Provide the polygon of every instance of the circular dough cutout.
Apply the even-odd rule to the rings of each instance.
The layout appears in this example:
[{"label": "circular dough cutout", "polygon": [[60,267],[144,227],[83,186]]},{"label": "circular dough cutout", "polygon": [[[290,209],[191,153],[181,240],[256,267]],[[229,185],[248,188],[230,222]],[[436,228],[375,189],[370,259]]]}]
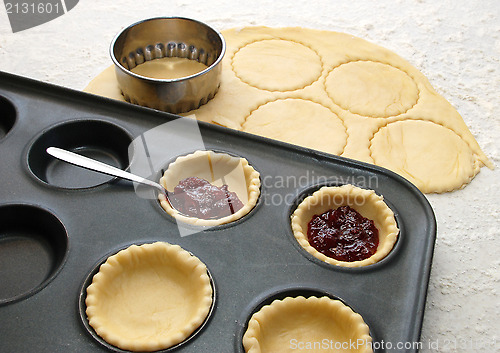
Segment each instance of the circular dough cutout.
[{"label": "circular dough cutout", "polygon": [[408,120],[390,123],[375,133],[371,141],[370,149],[372,158],[377,165],[390,169],[406,178],[418,187],[423,193],[442,192],[458,189],[470,181],[474,174],[475,160],[473,153],[465,141],[460,138],[456,133],[445,127],[431,122],[418,120]]},{"label": "circular dough cutout", "polygon": [[386,64],[370,61],[357,61],[340,65],[330,72],[326,79],[326,91],[335,104],[352,113],[368,117],[380,118],[394,116],[404,113],[416,104],[419,96],[419,90],[413,79],[405,72]]},{"label": "circular dough cutout", "polygon": [[322,63],[320,58],[317,53],[305,45],[292,41],[277,39],[270,39],[254,42],[243,47],[237,51],[232,60],[232,66],[236,76],[249,85],[263,90],[276,91],[288,91],[301,89],[309,85],[315,81],[320,77],[322,70]]},{"label": "circular dough cutout", "polygon": [[124,350],[135,351],[154,351],[168,348],[183,342],[201,326],[209,314],[213,300],[213,291],[206,267],[199,259],[177,245],[160,242],[138,246],[133,245],[109,257],[93,278],[92,283],[87,289],[86,312],[89,323],[100,337],[110,344]]},{"label": "circular dough cutout", "polygon": [[346,129],[341,119],[329,109],[320,104],[307,100],[306,99],[281,99],[264,104],[250,114],[242,125],[242,130],[254,134],[313,149],[315,149],[338,155],[342,153],[347,142],[347,137]]},{"label": "circular dough cutout", "polygon": [[[348,184],[339,187],[333,186],[325,186],[316,191],[301,202],[291,216],[291,225],[294,236],[298,242],[309,254],[322,261],[332,265],[347,267],[360,267],[373,264],[381,260],[389,254],[396,242],[399,232],[394,215],[392,211],[383,200],[383,197],[378,195],[372,190],[364,189]],[[315,215],[319,215],[325,212],[346,205],[352,207],[364,217],[373,221],[379,233],[379,244],[375,253],[370,257],[360,261],[347,262],[334,259],[323,254],[310,245],[308,238],[308,224]]]},{"label": "circular dough cutout", "polygon": [[360,315],[354,312],[351,308],[340,301],[326,297],[288,297],[282,300],[275,300],[269,305],[263,307],[251,317],[246,331],[243,337],[243,344],[246,353],[282,353],[298,351],[291,345],[295,342],[302,345],[327,342],[334,348],[343,344],[352,347],[350,343],[354,342],[355,348],[348,352],[365,353],[372,352],[372,339],[369,334],[369,328]]},{"label": "circular dough cutout", "polygon": [[174,209],[162,194],[159,195],[159,200],[162,207],[165,211],[177,220],[189,224],[197,226],[215,226],[236,221],[250,212],[256,206],[260,193],[260,174],[251,166],[245,158],[233,156],[222,152],[206,151],[200,150],[188,155],[179,157],[172,163],[168,167],[160,179],[160,184],[171,193],[181,180],[190,177],[196,177],[204,179],[216,186],[228,185],[228,191],[236,193],[238,197],[243,204],[243,207],[235,213],[228,216],[216,219],[201,219],[187,216]]}]

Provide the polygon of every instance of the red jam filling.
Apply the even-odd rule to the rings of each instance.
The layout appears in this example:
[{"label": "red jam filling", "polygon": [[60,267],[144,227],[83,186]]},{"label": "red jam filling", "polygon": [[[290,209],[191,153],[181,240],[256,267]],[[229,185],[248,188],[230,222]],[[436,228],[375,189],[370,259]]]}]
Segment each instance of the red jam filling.
[{"label": "red jam filling", "polygon": [[378,230],[375,226],[373,221],[364,217],[355,210],[349,206],[342,206],[334,210],[329,210],[320,215],[314,215],[312,219],[308,224],[308,239],[310,244],[317,250],[327,256],[340,261],[350,262],[363,260],[370,257],[376,252],[379,241]]},{"label": "red jam filling", "polygon": [[228,190],[228,186],[224,185],[220,187],[214,186],[204,179],[196,177],[189,177],[181,181],[168,196],[171,206],[184,215],[201,219],[218,219],[233,214],[242,208],[243,204],[235,193]]}]

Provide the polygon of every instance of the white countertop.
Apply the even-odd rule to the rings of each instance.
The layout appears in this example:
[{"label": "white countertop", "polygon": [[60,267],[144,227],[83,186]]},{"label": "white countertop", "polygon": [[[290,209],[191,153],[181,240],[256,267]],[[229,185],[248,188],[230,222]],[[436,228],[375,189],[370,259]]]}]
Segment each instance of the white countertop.
[{"label": "white countertop", "polygon": [[427,195],[435,211],[438,224],[438,232],[421,339],[424,352],[500,352],[500,191],[500,142],[500,118],[497,111],[500,105],[500,2],[493,0],[448,0],[444,1],[422,0],[357,0],[323,0],[294,2],[286,0],[237,2],[229,0],[213,0],[198,2],[184,0],[158,1],[81,1],[68,13],[48,23],[20,32],[12,33],[5,9],[0,6],[0,70],[80,90],[93,78],[112,64],[108,54],[109,43],[120,29],[140,19],[161,16],[180,16],[193,18],[207,23],[219,30],[243,26],[264,25],[276,27],[297,26],[346,32],[378,44],[397,53],[423,72],[437,91],[445,97],[458,110],[485,153],[497,167],[494,171],[483,168],[477,177],[464,190],[438,195]]}]

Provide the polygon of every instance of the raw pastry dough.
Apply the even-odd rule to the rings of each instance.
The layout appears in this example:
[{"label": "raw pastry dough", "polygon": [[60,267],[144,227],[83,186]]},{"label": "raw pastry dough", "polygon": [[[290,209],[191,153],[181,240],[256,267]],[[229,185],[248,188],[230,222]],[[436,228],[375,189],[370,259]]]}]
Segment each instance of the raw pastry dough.
[{"label": "raw pastry dough", "polygon": [[[310,84],[315,81],[320,77],[322,69],[321,59],[316,52],[306,46],[294,41],[290,41],[278,39],[269,39],[251,43],[243,47],[235,53],[232,63],[233,69],[236,74],[241,80],[249,85],[260,89],[272,91],[287,91],[300,89]],[[290,68],[297,68],[291,71]]]},{"label": "raw pastry dough", "polygon": [[[212,100],[189,114],[196,114],[197,119],[335,154],[386,167],[404,176],[424,192],[446,192],[463,187],[477,174],[483,164],[493,169],[493,165],[482,151],[457,111],[434,90],[424,75],[403,59],[389,50],[347,34],[301,28],[248,27],[223,31],[227,46],[223,64],[220,90]],[[123,100],[110,68],[93,80],[85,90],[112,98]],[[401,132],[408,130],[410,125],[414,135],[409,142]],[[394,123],[412,121],[409,125]],[[429,128],[431,122],[435,128]]]},{"label": "raw pastry dough", "polygon": [[171,207],[163,194],[159,195],[160,204],[164,208],[166,212],[180,221],[197,226],[213,226],[232,222],[242,217],[251,211],[255,206],[258,200],[260,193],[260,174],[250,165],[246,159],[229,155],[229,154],[210,151],[197,151],[191,154],[179,157],[172,163],[168,167],[164,174],[160,179],[160,184],[170,192],[179,184],[179,181],[189,177],[197,177],[202,178],[217,186],[228,185],[229,192],[235,192],[242,203],[243,207],[235,213],[225,217],[217,219],[202,219],[186,216]]},{"label": "raw pastry dough", "polygon": [[[309,253],[318,259],[330,264],[345,267],[358,267],[365,266],[376,263],[385,257],[392,249],[397,239],[399,232],[392,210],[385,203],[382,196],[377,195],[373,190],[362,189],[349,184],[338,187],[323,187],[304,199],[298,206],[291,217],[291,225],[294,236],[302,247]],[[308,224],[314,215],[322,214],[326,211],[346,205],[352,207],[364,217],[374,221],[375,226],[379,232],[379,244],[375,253],[370,257],[360,261],[347,262],[334,259],[323,254],[310,245],[307,234]]]},{"label": "raw pastry dough", "polygon": [[263,307],[251,317],[246,331],[243,338],[243,344],[246,353],[270,353],[315,352],[324,351],[367,353],[372,352],[372,339],[369,333],[369,329],[362,317],[340,301],[325,297],[311,297],[307,298],[301,296],[297,297],[288,297],[282,300],[275,300],[269,305]]},{"label": "raw pastry dough", "polygon": [[333,102],[343,109],[362,116],[378,118],[384,118],[405,113],[417,103],[419,96],[419,90],[413,79],[403,71],[386,64],[372,61],[357,61],[341,64],[329,73],[325,83],[326,91]]},{"label": "raw pastry dough", "polygon": [[[247,132],[275,139],[294,144],[297,144],[311,148],[318,149],[337,155],[341,153],[346,145],[348,136],[343,122],[335,113],[321,105],[308,100],[288,98],[290,99],[281,99],[264,104],[250,114],[243,124],[242,129]],[[297,129],[297,126],[309,126],[309,131],[314,131],[316,134],[308,133],[304,134],[302,129]],[[317,137],[319,135],[327,135],[330,143],[326,146],[323,141]],[[286,120],[274,119],[270,121],[269,116],[284,116],[288,117]],[[307,111],[307,114],[296,114],[297,111]]]},{"label": "raw pastry dough", "polygon": [[[461,187],[462,183],[471,180],[478,172],[480,167],[472,151],[464,140],[451,130],[441,125],[428,121],[408,120],[390,123],[380,128],[374,135],[370,142],[370,149],[371,155],[376,164],[390,169],[411,180],[415,180],[422,192],[431,192],[436,189],[444,191],[450,191]],[[441,174],[434,175],[432,180],[422,178],[422,175],[433,175],[435,170],[439,170]],[[449,148],[436,148],[434,141],[440,141],[442,145]]]},{"label": "raw pastry dough", "polygon": [[178,246],[162,242],[150,244],[133,245],[108,258],[94,277],[91,285],[87,288],[86,313],[90,324],[99,336],[109,343],[124,350],[137,351],[154,351],[171,347],[185,340],[205,321],[212,305],[212,288],[206,266],[197,258]]}]

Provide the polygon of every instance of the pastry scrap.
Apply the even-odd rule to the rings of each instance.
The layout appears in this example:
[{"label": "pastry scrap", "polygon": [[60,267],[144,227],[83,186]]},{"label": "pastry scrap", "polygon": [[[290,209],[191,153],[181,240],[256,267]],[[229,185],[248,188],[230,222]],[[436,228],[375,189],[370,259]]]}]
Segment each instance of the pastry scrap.
[{"label": "pastry scrap", "polygon": [[[228,45],[223,62],[220,90],[210,102],[191,112],[200,120],[373,164],[390,169],[406,178],[426,193],[440,193],[459,189],[468,184],[484,165],[493,168],[493,164],[482,151],[460,115],[452,105],[435,91],[425,76],[408,62],[389,50],[348,34],[295,27],[286,28],[246,27],[221,31]],[[89,84],[85,91],[123,100],[111,66]]]},{"label": "pastry scrap", "polygon": [[108,258],[93,278],[92,284],[87,288],[86,311],[89,323],[100,337],[110,344],[124,350],[135,351],[154,351],[169,348],[184,341],[199,328],[206,319],[213,302],[213,292],[206,266],[197,258],[178,246],[162,242],[137,246],[133,245]]},{"label": "pastry scrap", "polygon": [[359,267],[374,264],[388,255],[396,242],[399,232],[393,213],[380,196],[372,190],[367,190],[347,184],[339,187],[323,187],[304,199],[293,213],[291,219],[291,225],[294,236],[300,245],[310,254],[316,258],[329,264],[346,267]]},{"label": "pastry scrap", "polygon": [[[282,300],[275,300],[269,305],[263,307],[251,317],[246,331],[243,337],[243,345],[246,353],[287,353],[301,351],[341,351],[361,353],[372,353],[372,339],[369,333],[369,329],[362,317],[340,301],[326,297],[287,297]],[[341,347],[347,347],[344,351]]]},{"label": "pastry scrap", "polygon": [[[250,165],[246,159],[218,152],[200,150],[188,155],[179,157],[168,166],[160,180],[160,184],[164,186],[173,199],[170,203],[161,193],[159,199],[161,205],[166,212],[178,220],[190,224],[198,226],[214,226],[236,221],[251,211],[257,203],[260,193],[260,174]],[[181,188],[189,189],[188,193],[182,195]],[[179,204],[179,210],[174,207]]]}]

